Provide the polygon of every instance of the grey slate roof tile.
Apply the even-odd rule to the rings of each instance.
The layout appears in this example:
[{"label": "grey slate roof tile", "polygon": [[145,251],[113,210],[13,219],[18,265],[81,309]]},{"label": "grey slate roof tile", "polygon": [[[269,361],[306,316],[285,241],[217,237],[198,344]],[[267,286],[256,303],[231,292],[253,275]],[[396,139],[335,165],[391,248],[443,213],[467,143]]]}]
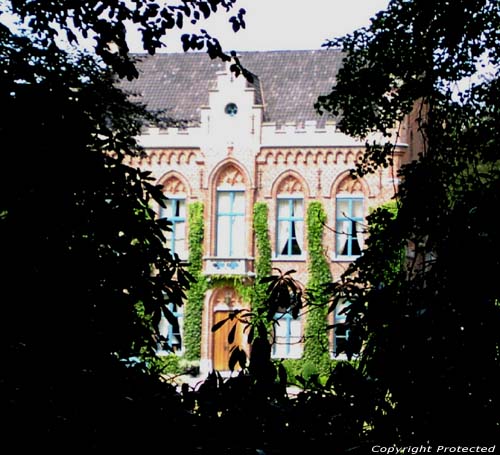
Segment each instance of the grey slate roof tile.
[{"label": "grey slate roof tile", "polygon": [[[256,89],[256,103],[264,102],[265,120],[275,122],[280,125],[289,122],[303,122],[311,120],[325,121],[314,111],[314,104],[318,96],[329,92],[335,83],[335,77],[342,64],[342,52],[335,50],[296,50],[291,51],[278,51],[242,52],[238,55],[243,66],[257,76],[251,85]],[[140,75],[138,79],[123,84],[124,88],[139,95],[138,100],[146,104],[150,110],[165,110],[167,115],[175,119],[198,123],[200,119],[200,107],[208,105],[208,90],[215,87],[217,72],[225,69],[225,64],[219,60],[211,60],[207,53],[189,53],[157,54],[153,56],[142,56],[138,67]]]}]

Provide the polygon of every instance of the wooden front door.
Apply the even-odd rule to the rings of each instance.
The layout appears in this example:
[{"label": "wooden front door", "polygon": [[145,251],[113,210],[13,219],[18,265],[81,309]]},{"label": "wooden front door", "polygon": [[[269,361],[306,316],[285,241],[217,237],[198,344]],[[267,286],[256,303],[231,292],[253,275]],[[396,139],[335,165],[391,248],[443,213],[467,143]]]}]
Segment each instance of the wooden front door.
[{"label": "wooden front door", "polygon": [[[235,321],[229,320],[213,333],[213,369],[219,371],[225,371],[229,370],[229,359],[232,347],[237,346],[241,347],[243,328],[242,324]],[[230,313],[229,311],[216,311],[214,314],[213,324],[228,318]],[[235,323],[236,325],[235,334],[233,343],[228,343],[228,336]],[[238,364],[235,369],[240,369]]]}]

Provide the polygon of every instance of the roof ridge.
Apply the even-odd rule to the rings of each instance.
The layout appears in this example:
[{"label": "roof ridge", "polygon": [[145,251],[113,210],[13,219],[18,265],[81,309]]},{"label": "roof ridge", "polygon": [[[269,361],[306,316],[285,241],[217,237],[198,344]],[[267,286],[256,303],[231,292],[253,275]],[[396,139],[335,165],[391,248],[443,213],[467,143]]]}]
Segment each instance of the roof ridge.
[{"label": "roof ridge", "polygon": [[[339,49],[333,48],[317,48],[313,49],[286,49],[264,50],[234,50],[236,55],[247,54],[260,54],[283,53],[299,53],[334,52],[339,53],[343,52]],[[168,56],[177,55],[194,55],[198,56],[203,55],[207,55],[206,51],[191,50],[186,52],[182,51],[167,52],[157,52],[152,55],[146,52],[134,52],[129,54],[133,56],[146,57]]]}]

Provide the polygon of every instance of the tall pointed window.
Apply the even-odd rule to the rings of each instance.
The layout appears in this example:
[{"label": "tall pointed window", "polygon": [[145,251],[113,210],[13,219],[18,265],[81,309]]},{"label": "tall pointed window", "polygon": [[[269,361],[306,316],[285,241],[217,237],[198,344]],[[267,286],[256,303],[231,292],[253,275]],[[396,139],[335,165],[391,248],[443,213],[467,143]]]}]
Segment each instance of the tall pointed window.
[{"label": "tall pointed window", "polygon": [[216,256],[221,257],[244,257],[245,249],[245,200],[244,191],[228,190],[219,190],[217,193],[217,235]]},{"label": "tall pointed window", "polygon": [[337,196],[336,201],[337,210],[336,211],[336,242],[337,246],[336,251],[337,256],[360,256],[363,243],[363,224],[364,202],[362,197],[351,197]]},{"label": "tall pointed window", "polygon": [[303,189],[301,184],[298,179],[290,175],[280,181],[277,191],[277,197],[276,202],[277,206],[276,213],[276,256],[302,256],[304,252],[304,206]]},{"label": "tall pointed window", "polygon": [[217,180],[216,197],[216,230],[215,255],[220,258],[244,258],[247,252],[246,243],[245,210],[246,212],[245,182],[242,173],[238,167],[230,163],[228,166],[224,167]]},{"label": "tall pointed window", "polygon": [[365,204],[364,194],[361,190],[361,185],[359,181],[348,177],[343,180],[340,185],[336,195],[335,202],[336,207],[335,212],[335,248],[336,258],[348,260],[361,255],[364,245],[364,236],[365,226],[364,222]]},{"label": "tall pointed window", "polygon": [[166,246],[170,249],[172,253],[176,253],[181,259],[187,259],[188,255],[186,237],[187,233],[186,212],[186,190],[184,185],[178,177],[172,175],[164,184],[164,193],[167,198],[165,202],[165,207],[160,207],[160,218],[166,218],[171,224],[169,230],[165,233],[166,239]]},{"label": "tall pointed window", "polygon": [[288,256],[303,255],[304,220],[303,198],[283,198],[279,197],[277,201],[278,206],[277,229],[277,252],[279,255]]},{"label": "tall pointed window", "polygon": [[160,213],[160,217],[168,219],[171,223],[170,230],[166,232],[167,246],[171,251],[173,253],[177,253],[181,259],[187,259],[186,238],[186,202],[185,198],[175,197],[171,197],[166,202],[166,207],[161,209]]},{"label": "tall pointed window", "polygon": [[160,320],[158,330],[159,328],[160,339],[157,345],[157,353],[161,355],[173,352],[179,355],[183,353],[183,349],[182,336],[184,323],[183,310],[181,307],[177,307],[170,303],[168,308],[175,319],[171,324],[163,312]]}]

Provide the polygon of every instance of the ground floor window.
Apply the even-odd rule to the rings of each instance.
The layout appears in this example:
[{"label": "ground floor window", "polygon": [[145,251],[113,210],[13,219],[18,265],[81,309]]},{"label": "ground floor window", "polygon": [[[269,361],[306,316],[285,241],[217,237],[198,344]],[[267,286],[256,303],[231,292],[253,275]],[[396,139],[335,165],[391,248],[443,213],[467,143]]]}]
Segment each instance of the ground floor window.
[{"label": "ground floor window", "polygon": [[274,335],[272,349],[272,356],[275,358],[300,358],[302,355],[302,324],[300,318],[294,319],[291,314],[284,312],[276,312],[274,319]]},{"label": "ground floor window", "polygon": [[171,323],[167,317],[162,312],[162,316],[160,320],[159,327],[160,339],[157,344],[157,353],[162,354],[174,353],[179,354],[183,354],[183,344],[182,340],[183,326],[183,313],[182,308],[176,308],[171,302],[168,306],[169,310],[176,319],[176,323]]},{"label": "ground floor window", "polygon": [[344,310],[349,306],[349,302],[342,303],[338,303],[335,309],[334,314],[333,342],[332,345],[332,357],[344,356],[346,351],[346,346],[347,340],[349,336],[349,331],[344,324],[346,321],[346,315]]}]

